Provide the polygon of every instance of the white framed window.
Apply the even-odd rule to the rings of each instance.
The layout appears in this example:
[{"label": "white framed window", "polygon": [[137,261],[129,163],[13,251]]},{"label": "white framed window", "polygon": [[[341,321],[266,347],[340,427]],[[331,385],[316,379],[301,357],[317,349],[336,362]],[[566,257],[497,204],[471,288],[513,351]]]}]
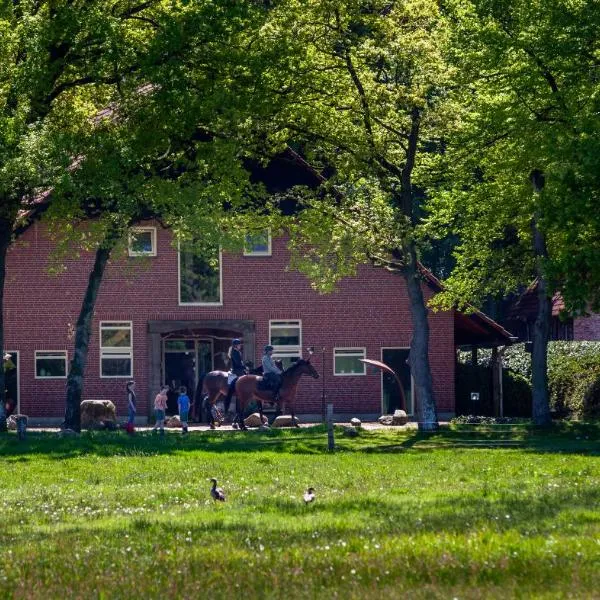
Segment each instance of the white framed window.
[{"label": "white framed window", "polygon": [[35,351],[35,379],[62,379],[67,377],[67,351]]},{"label": "white framed window", "polygon": [[244,256],[272,256],[271,234],[270,229],[268,229],[261,232],[247,234],[245,239]]},{"label": "white framed window", "polygon": [[366,358],[366,348],[334,348],[333,353],[334,376],[361,376],[366,375],[366,364],[359,361]]},{"label": "white framed window", "polygon": [[100,321],[100,378],[131,378],[133,373],[133,356],[132,321]]},{"label": "white framed window", "polygon": [[192,252],[188,252],[180,247],[178,251],[178,272],[179,294],[179,305],[222,305],[222,254],[220,248],[215,248],[210,256],[200,256]]},{"label": "white framed window", "polygon": [[145,256],[156,256],[157,254],[156,240],[157,236],[157,232],[156,227],[136,227],[131,229],[129,234],[128,249],[128,253],[130,257]]},{"label": "white framed window", "polygon": [[269,324],[270,326],[270,343],[274,348],[273,357],[282,361],[285,369],[302,357],[302,329],[300,320],[271,320]]}]

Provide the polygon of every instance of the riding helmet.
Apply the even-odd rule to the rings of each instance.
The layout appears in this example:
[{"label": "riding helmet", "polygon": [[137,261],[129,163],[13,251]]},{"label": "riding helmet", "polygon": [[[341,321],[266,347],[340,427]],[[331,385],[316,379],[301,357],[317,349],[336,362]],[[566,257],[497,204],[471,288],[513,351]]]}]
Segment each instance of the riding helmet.
[{"label": "riding helmet", "polygon": [[271,345],[266,345],[264,349],[265,354],[266,353],[274,350],[274,347]]},{"label": "riding helmet", "polygon": [[241,344],[241,340],[238,338],[234,338],[232,341],[232,346],[239,345]]}]

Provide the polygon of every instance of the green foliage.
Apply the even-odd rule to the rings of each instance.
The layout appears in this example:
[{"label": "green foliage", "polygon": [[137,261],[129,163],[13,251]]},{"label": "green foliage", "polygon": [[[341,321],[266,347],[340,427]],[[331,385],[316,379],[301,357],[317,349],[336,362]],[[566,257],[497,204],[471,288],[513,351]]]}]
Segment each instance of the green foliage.
[{"label": "green foliage", "polygon": [[[364,432],[355,440],[335,435],[340,451],[328,453],[325,427],[297,431],[200,434],[167,434],[163,440],[141,432],[133,439],[120,434],[91,433],[74,440],[33,433],[20,444],[13,433],[0,440],[0,485],[3,491],[0,537],[0,596],[32,598],[89,596],[91,584],[97,597],[161,598],[330,598],[335,597],[488,598],[549,596],[593,597],[598,588],[598,511],[600,472],[598,427],[566,427],[541,434],[531,427],[456,427],[426,437],[415,432]],[[227,496],[227,503],[217,505],[209,498],[210,477],[217,477]],[[305,507],[301,495],[310,484],[316,488],[316,502]]]},{"label": "green foliage", "polygon": [[[556,341],[548,344],[548,375],[551,406],[557,415],[579,418],[598,418],[598,379],[600,375],[600,342],[578,342]],[[531,377],[531,354],[525,351],[525,344],[516,344],[505,349],[503,356],[503,364],[505,369],[504,392],[506,414],[524,415],[518,407],[526,407],[531,405],[530,385]],[[490,373],[491,350],[480,349],[478,353],[478,370],[483,368],[483,373]],[[469,352],[459,352],[459,369],[466,369],[469,373],[471,356]],[[468,413],[474,409],[465,406],[463,411]]]},{"label": "green foliage", "polygon": [[578,418],[597,418],[599,414],[600,397],[598,395],[598,386],[600,379],[600,351],[579,356],[568,355],[559,360],[555,359],[549,374],[549,389],[552,406],[556,411],[567,416]]},{"label": "green foliage", "polygon": [[503,392],[504,400],[503,404],[504,414],[511,416],[522,417],[527,417],[531,416],[532,410],[532,394],[530,381],[525,377],[511,370],[505,370],[503,373]]},{"label": "green foliage", "polygon": [[[431,200],[430,230],[443,237],[451,233],[461,239],[455,250],[457,268],[447,282],[447,291],[435,300],[438,306],[481,302],[487,294],[504,294],[529,283],[537,275],[532,245],[532,218],[545,236],[548,255],[541,268],[553,291],[560,291],[569,311],[585,311],[588,302],[599,302],[600,228],[596,206],[600,198],[599,161],[600,117],[597,109],[600,84],[597,73],[600,32],[600,17],[593,2],[505,0],[459,0],[445,4],[453,24],[451,48],[457,75],[453,92],[461,109],[440,166],[441,187]],[[541,194],[534,193],[528,176],[535,168],[545,173],[545,186]]]},{"label": "green foliage", "polygon": [[444,99],[453,74],[445,59],[449,29],[437,2],[361,2],[308,1],[290,0],[275,4],[261,33],[261,45],[272,54],[258,78],[267,85],[274,106],[265,127],[272,152],[290,144],[304,155],[322,183],[318,190],[295,190],[294,197],[304,210],[286,225],[292,234],[293,267],[305,272],[320,291],[331,291],[341,278],[355,274],[358,264],[369,262],[398,272],[407,260],[406,250],[417,243],[420,197],[412,189],[430,186],[430,148],[435,146],[452,112]]}]

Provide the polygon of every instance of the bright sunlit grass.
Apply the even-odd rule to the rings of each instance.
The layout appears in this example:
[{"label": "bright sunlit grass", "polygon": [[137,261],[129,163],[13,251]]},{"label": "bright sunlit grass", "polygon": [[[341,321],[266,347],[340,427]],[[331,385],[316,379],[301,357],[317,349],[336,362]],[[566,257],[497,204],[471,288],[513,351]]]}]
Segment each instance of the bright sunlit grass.
[{"label": "bright sunlit grass", "polygon": [[[20,444],[12,434],[0,438],[0,597],[33,598],[193,598],[208,595],[212,598],[372,598],[595,597],[600,585],[600,438],[597,426],[572,426],[543,433],[523,427],[485,429],[465,427],[427,436],[412,432],[363,433],[354,440],[337,435],[338,450],[332,454],[326,452],[326,430],[319,428],[263,433],[193,433],[186,440],[174,433],[162,440],[145,433],[131,439],[119,434],[89,434],[77,439],[60,439],[50,434],[33,434]],[[228,495],[226,504],[213,504],[208,492],[213,475]],[[316,502],[305,507],[301,496],[309,484],[316,488]]]}]

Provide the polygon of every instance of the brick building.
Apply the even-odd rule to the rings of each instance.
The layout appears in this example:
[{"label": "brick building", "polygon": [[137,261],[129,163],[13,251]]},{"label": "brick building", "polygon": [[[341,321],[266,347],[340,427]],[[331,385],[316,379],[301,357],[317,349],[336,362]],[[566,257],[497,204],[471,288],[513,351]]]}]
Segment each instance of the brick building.
[{"label": "brick building", "polygon": [[[84,399],[113,399],[120,417],[126,413],[125,382],[132,377],[137,382],[138,414],[142,419],[151,413],[151,402],[162,381],[195,390],[205,371],[226,368],[225,356],[232,337],[242,337],[244,358],[259,363],[264,345],[271,342],[286,364],[305,354],[307,346],[315,347],[313,361],[321,379],[302,378],[298,390],[297,412],[305,418],[320,418],[323,398],[334,403],[336,415],[372,417],[398,408],[399,395],[392,378],[360,363],[359,358],[381,359],[396,370],[404,384],[410,414],[416,411],[407,359],[412,327],[404,279],[380,269],[362,265],[357,276],[342,281],[337,292],[330,295],[318,295],[303,275],[286,270],[289,257],[284,239],[255,238],[246,252],[237,254],[218,253],[218,267],[173,247],[170,232],[152,223],[145,223],[133,235],[126,255],[114,258],[106,270],[95,309],[84,387]],[[46,259],[53,247],[42,225],[36,224],[9,250],[5,299],[5,346],[14,363],[8,393],[18,399],[18,410],[39,422],[62,421],[68,363],[72,355],[74,329],[93,260],[91,253],[65,262],[65,272],[57,276],[48,275]],[[455,346],[467,344],[489,345],[508,343],[508,333],[481,313],[466,315],[450,311],[430,314],[431,335],[430,358],[439,413],[442,418],[455,413]],[[438,283],[432,276],[424,286],[427,297],[434,292]],[[169,408],[175,409],[173,395]]]}]

